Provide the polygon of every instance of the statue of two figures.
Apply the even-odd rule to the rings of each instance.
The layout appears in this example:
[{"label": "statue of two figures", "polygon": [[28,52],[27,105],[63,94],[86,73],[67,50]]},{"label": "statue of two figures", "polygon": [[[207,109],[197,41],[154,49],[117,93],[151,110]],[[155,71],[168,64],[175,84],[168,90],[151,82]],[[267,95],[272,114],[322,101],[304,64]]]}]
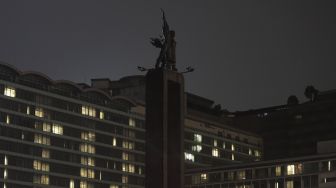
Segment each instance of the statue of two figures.
[{"label": "statue of two figures", "polygon": [[175,31],[169,29],[169,26],[166,20],[164,11],[161,9],[162,10],[162,14],[163,24],[162,29],[163,35],[160,35],[160,38],[151,38],[151,44],[157,48],[161,48],[159,56],[156,61],[155,68],[158,69],[163,69],[177,71],[176,66],[176,46],[175,35]]}]

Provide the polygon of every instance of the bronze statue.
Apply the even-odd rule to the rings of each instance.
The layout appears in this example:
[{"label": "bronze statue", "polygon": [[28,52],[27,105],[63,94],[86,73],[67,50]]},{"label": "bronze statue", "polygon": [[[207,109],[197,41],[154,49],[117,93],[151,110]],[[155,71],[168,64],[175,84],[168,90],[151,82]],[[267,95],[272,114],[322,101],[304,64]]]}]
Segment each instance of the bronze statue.
[{"label": "bronze statue", "polygon": [[159,56],[156,61],[155,68],[157,69],[162,68],[160,69],[165,69],[177,71],[176,66],[176,52],[175,54],[176,49],[175,32],[169,29],[169,26],[165,17],[165,13],[161,8],[162,14],[163,24],[162,28],[163,36],[161,35],[160,34],[160,38],[151,38],[151,44],[157,48],[161,48]]}]

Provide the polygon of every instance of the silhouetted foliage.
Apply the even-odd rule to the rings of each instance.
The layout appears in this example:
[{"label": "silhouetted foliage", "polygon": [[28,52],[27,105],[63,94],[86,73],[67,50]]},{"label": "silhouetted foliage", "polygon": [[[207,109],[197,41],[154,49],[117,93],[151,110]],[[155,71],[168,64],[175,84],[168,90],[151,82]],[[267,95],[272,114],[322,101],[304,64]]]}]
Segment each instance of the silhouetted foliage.
[{"label": "silhouetted foliage", "polygon": [[221,105],[219,104],[215,105],[212,109],[212,113],[217,116],[220,116],[224,114],[225,113],[229,113],[229,111],[225,109],[222,109]]},{"label": "silhouetted foliage", "polygon": [[213,107],[213,111],[216,115],[220,115],[221,111],[221,106],[222,105],[218,104]]},{"label": "silhouetted foliage", "polygon": [[304,94],[309,100],[310,98],[310,101],[315,101],[318,93],[319,91],[317,89],[316,90],[314,86],[310,85],[306,87]]},{"label": "silhouetted foliage", "polygon": [[299,100],[298,99],[295,95],[292,95],[288,97],[287,101],[287,105],[295,105],[299,104]]}]

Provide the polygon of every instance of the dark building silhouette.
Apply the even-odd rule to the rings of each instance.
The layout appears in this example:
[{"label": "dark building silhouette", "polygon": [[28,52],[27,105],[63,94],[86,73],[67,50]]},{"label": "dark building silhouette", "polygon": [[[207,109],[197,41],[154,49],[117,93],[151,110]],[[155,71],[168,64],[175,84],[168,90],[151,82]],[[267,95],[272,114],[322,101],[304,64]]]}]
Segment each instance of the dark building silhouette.
[{"label": "dark building silhouette", "polygon": [[304,156],[317,154],[317,144],[322,141],[332,140],[336,138],[336,91],[328,91],[326,92],[321,92],[314,101],[309,101],[301,104],[293,105],[286,105],[235,113],[235,126],[239,127],[246,130],[252,131],[262,136],[264,140],[264,160],[270,160],[282,158]]}]

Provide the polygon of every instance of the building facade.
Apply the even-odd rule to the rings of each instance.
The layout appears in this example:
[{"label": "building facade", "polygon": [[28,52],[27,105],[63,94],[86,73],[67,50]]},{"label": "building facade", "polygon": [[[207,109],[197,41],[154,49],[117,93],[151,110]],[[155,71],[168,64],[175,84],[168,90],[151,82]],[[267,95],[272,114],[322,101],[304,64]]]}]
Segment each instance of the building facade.
[{"label": "building facade", "polygon": [[53,81],[39,73],[17,71],[13,68],[2,65],[0,69],[1,76],[0,85],[0,153],[1,183],[3,188],[18,187],[54,187],[85,188],[102,187],[114,188],[123,186],[134,187],[144,187],[144,175],[145,171],[144,160],[145,135],[144,128],[144,117],[132,112],[132,108],[136,105],[125,99],[111,97],[96,89],[90,88],[84,89],[68,81]]},{"label": "building facade", "polygon": [[332,154],[328,154],[305,157],[284,159],[285,160],[277,160],[248,163],[237,165],[225,166],[213,168],[208,168],[189,170],[186,174],[186,188],[332,188],[336,187],[336,153]]},{"label": "building facade", "polygon": [[263,161],[232,165],[224,165],[216,167],[192,169],[188,170],[186,174],[186,187],[191,188],[299,188],[332,188],[336,187],[336,90],[322,92],[317,92],[313,100],[301,103],[283,105],[247,111],[232,113],[230,115],[236,128],[256,133],[262,137],[264,146]]},{"label": "building facade", "polygon": [[[129,86],[117,81],[105,88],[104,84],[93,81],[92,86],[84,84],[77,84],[70,81],[55,81],[40,73],[32,72],[22,72],[7,64],[0,64],[0,184],[1,188],[61,187],[76,188],[139,188],[144,187],[145,171],[145,102],[141,100],[141,97],[133,98],[134,92],[138,92],[138,96],[145,96],[141,92],[142,85],[136,84],[136,91]],[[208,112],[209,104],[202,104],[202,98],[197,98],[202,110],[191,108],[186,108],[187,116],[185,123],[185,159],[187,168],[207,167],[219,164],[231,164],[261,160],[263,151],[262,140],[258,135],[230,127],[230,118],[220,118]]]}]

